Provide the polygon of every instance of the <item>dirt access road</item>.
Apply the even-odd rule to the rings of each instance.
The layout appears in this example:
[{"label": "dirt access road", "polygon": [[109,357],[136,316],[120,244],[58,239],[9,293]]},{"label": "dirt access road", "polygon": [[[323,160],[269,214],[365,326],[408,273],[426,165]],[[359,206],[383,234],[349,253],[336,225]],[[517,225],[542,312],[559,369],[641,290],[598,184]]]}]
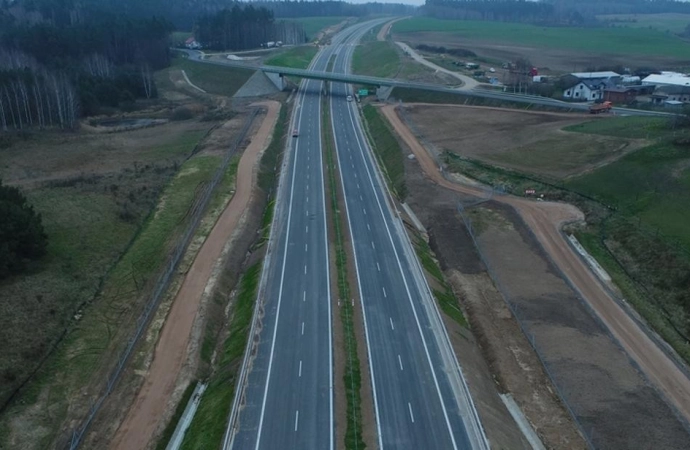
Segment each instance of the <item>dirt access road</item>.
[{"label": "dirt access road", "polygon": [[128,414],[118,430],[110,448],[119,450],[142,449],[148,448],[158,429],[177,381],[179,373],[187,359],[193,324],[207,284],[226,244],[234,232],[250,201],[253,189],[256,183],[258,163],[263,152],[270,142],[280,107],[279,102],[272,101],[255,104],[267,107],[267,113],[261,125],[243,154],[238,165],[235,193],[200,249],[177,294],[163,328],[155,350],[155,354],[144,383],[137,395]]},{"label": "dirt access road", "polygon": [[[554,263],[559,268],[589,305],[631,358],[637,363],[642,372],[653,385],[665,394],[665,396],[686,419],[690,421],[690,380],[676,365],[650,338],[646,333],[609,294],[596,276],[571,248],[560,231],[563,224],[584,219],[583,214],[574,206],[560,203],[538,202],[510,196],[499,196],[493,200],[513,207],[531,229]],[[438,184],[456,192],[484,197],[486,193],[479,188],[454,183],[446,180],[440,172],[436,162],[401,120],[397,114],[395,105],[383,106],[382,111],[398,134],[411,149],[426,175]]]},{"label": "dirt access road", "polygon": [[[417,62],[430,68],[438,72],[442,72],[455,78],[462,82],[462,86],[458,87],[458,90],[471,90],[480,84],[472,78],[444,68],[428,61],[413,49],[406,44],[401,42],[395,42],[405,53]],[[389,34],[392,26],[395,22],[409,18],[410,17],[403,17],[391,21],[387,23],[382,27],[377,35],[377,41],[385,41]]]}]

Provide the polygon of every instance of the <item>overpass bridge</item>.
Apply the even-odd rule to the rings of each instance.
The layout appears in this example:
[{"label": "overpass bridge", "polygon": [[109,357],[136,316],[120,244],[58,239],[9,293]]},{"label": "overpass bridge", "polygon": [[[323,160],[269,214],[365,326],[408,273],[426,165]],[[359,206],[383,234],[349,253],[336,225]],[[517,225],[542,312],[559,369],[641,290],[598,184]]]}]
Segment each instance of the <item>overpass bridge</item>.
[{"label": "overpass bridge", "polygon": [[[284,77],[288,76],[370,86],[376,87],[377,97],[382,100],[387,99],[392,89],[397,87],[430,91],[476,98],[480,98],[531,105],[548,107],[571,111],[588,112],[589,104],[579,103],[570,103],[546,97],[498,91],[487,89],[463,89],[461,85],[457,87],[385,78],[302,69],[265,65],[259,66],[252,66],[242,62],[205,60],[202,53],[197,51],[182,50],[192,60],[205,63],[229,66],[253,70],[259,70],[265,73],[280,87],[285,87]],[[612,113],[622,115],[652,116],[661,117],[673,117],[678,114],[655,111],[651,111],[614,107]]]}]

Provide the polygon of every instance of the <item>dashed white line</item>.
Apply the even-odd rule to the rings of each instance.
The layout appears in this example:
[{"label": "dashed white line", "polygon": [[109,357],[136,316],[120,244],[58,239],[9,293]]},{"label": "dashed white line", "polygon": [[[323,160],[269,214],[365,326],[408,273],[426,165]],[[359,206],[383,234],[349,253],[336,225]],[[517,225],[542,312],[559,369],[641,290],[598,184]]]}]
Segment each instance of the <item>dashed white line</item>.
[{"label": "dashed white line", "polygon": [[304,335],[305,323],[303,322],[302,321],[301,334]]},{"label": "dashed white line", "polygon": [[381,271],[379,263],[378,262],[376,263],[378,271],[380,272]]},{"label": "dashed white line", "polygon": [[363,212],[365,216],[367,213],[366,214],[366,209],[363,208]]},{"label": "dashed white line", "polygon": [[[301,377],[302,369],[302,360],[300,360],[299,364],[298,377]],[[401,369],[402,371],[402,367],[401,365]]]},{"label": "dashed white line", "polygon": [[389,317],[390,324],[393,331],[395,330],[393,320],[392,322],[392,317]]},{"label": "dashed white line", "polygon": [[370,232],[370,226],[367,222],[367,227]]},{"label": "dashed white line", "polygon": [[410,402],[408,402],[408,406],[411,419],[412,423],[414,423],[414,417],[412,409]]},{"label": "dashed white line", "polygon": [[[398,358],[399,362],[400,370],[403,371],[403,367],[400,354],[398,354]],[[300,369],[301,367],[301,360],[300,362]]]},{"label": "dashed white line", "polygon": [[306,291],[304,291],[303,294],[303,301],[306,301]]},{"label": "dashed white line", "polygon": [[308,225],[306,225],[305,229],[305,233],[308,233]]},{"label": "dashed white line", "polygon": [[[298,429],[299,411],[297,410],[296,410],[295,418],[295,422],[294,431],[296,432]],[[413,421],[414,423],[414,420]]]},{"label": "dashed white line", "polygon": [[308,244],[305,244],[305,252],[309,251],[308,250]]},{"label": "dashed white line", "polygon": [[375,249],[375,244],[372,240],[371,245],[372,245],[372,249]]},{"label": "dashed white line", "polygon": [[361,201],[363,201],[363,198],[361,194],[360,196],[359,196]]},{"label": "dashed white line", "polygon": [[305,276],[307,273],[307,266],[305,263],[304,270]]},{"label": "dashed white line", "polygon": [[386,292],[385,287],[382,287],[384,297],[387,297],[387,293]]}]

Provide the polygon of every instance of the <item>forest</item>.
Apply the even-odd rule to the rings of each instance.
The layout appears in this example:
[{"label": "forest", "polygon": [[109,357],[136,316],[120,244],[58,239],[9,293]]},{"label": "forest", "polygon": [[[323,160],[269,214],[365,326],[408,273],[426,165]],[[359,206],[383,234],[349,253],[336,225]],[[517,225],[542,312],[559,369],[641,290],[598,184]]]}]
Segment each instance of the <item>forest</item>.
[{"label": "forest", "polygon": [[269,41],[281,41],[286,44],[303,44],[306,40],[306,35],[303,28],[299,23],[290,21],[274,21],[274,12],[262,7],[256,8],[251,4],[242,7],[236,4],[230,9],[224,9],[216,13],[203,16],[198,20],[195,29],[195,37],[207,48],[218,50],[230,49],[235,50],[242,50],[256,48]]},{"label": "forest", "polygon": [[168,38],[173,26],[163,18],[134,18],[93,9],[78,10],[57,2],[42,10],[40,1],[34,9],[14,10],[4,15],[6,24],[0,31],[0,130],[5,131],[56,127],[70,129],[75,127],[79,117],[101,113],[104,108],[129,108],[137,98],[151,98],[157,95],[152,76],[153,71],[169,65]]}]

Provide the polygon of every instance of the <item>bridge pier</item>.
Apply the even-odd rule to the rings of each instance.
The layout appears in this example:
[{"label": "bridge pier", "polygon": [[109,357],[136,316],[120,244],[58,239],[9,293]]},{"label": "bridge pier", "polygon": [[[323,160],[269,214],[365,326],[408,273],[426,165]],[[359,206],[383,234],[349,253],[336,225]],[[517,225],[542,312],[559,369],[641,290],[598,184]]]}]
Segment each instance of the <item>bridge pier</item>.
[{"label": "bridge pier", "polygon": [[271,82],[276,86],[279,91],[283,91],[286,87],[286,83],[284,77],[282,73],[264,72],[264,73]]},{"label": "bridge pier", "polygon": [[383,102],[387,100],[390,95],[393,88],[392,86],[378,86],[376,90],[376,94],[377,100]]}]

